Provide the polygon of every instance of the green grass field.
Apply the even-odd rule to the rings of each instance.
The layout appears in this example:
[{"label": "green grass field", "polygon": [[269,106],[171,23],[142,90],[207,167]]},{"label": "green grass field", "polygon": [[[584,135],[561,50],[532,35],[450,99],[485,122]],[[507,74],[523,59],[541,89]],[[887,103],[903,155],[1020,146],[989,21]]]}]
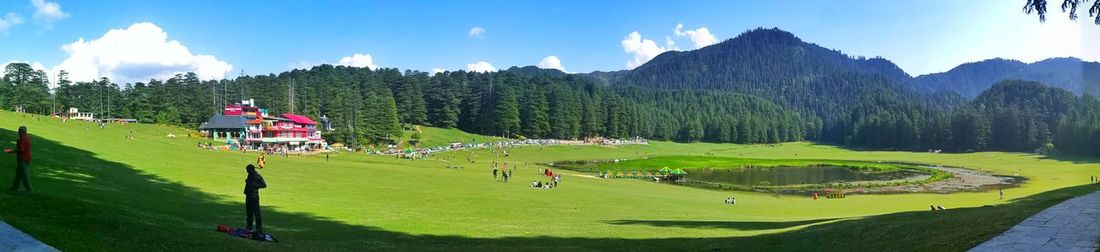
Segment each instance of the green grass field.
[{"label": "green grass field", "polygon": [[[483,143],[494,142],[504,140],[503,138],[480,135],[468,133],[457,129],[448,129],[423,126],[418,126],[421,132],[421,138],[419,142],[419,147],[429,147],[448,146],[449,144],[458,142],[465,143]],[[399,139],[401,147],[409,147],[409,140],[416,131],[404,131],[402,138]]]},{"label": "green grass field", "polygon": [[[280,239],[280,243],[261,243],[227,236],[213,231],[217,224],[244,226],[243,167],[256,159],[253,153],[200,150],[194,146],[201,139],[165,135],[187,136],[183,128],[152,125],[111,125],[101,130],[93,124],[0,112],[0,144],[12,146],[18,125],[28,125],[33,143],[32,179],[35,193],[0,192],[0,219],[61,250],[147,251],[152,250],[324,250],[353,251],[387,249],[398,250],[837,250],[850,251],[965,250],[997,235],[1030,215],[1071,197],[1097,190],[1087,184],[1090,175],[1100,174],[1098,160],[1055,158],[1016,153],[935,154],[906,152],[867,152],[809,143],[790,143],[776,146],[662,143],[618,147],[582,146],[526,147],[514,149],[506,159],[485,150],[452,152],[417,161],[345,153],[333,155],[330,162],[319,156],[268,157],[268,168],[261,170],[270,187],[260,191],[267,230]],[[856,195],[836,200],[812,200],[806,197],[708,190],[633,180],[601,180],[567,172],[559,188],[549,190],[529,188],[530,181],[543,179],[534,163],[670,155],[702,155],[706,152],[716,157],[890,161],[914,162],[966,167],[1030,178],[1024,186],[1005,190],[1007,200],[998,200],[996,192],[941,194]],[[489,161],[508,162],[518,168],[511,184],[493,181]],[[0,181],[9,182],[14,175],[14,155],[0,156]],[[736,207],[721,203],[729,195],[739,198]],[[949,211],[931,212],[926,209],[932,204],[946,206]],[[463,170],[447,169],[443,160],[464,166]],[[138,139],[124,138],[131,128]],[[466,163],[466,156],[472,156],[477,163]]]}]

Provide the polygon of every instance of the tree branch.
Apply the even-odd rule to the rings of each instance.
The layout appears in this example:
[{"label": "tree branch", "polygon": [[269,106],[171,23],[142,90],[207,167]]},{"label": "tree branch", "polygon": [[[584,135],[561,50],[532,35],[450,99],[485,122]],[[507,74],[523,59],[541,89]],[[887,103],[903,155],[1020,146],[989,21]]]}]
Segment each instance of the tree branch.
[{"label": "tree branch", "polygon": [[[1023,12],[1030,15],[1033,12],[1037,12],[1039,16],[1040,22],[1045,22],[1046,6],[1047,3],[1046,0],[1028,0],[1023,8]],[[1071,1],[1067,0],[1065,1]]]}]

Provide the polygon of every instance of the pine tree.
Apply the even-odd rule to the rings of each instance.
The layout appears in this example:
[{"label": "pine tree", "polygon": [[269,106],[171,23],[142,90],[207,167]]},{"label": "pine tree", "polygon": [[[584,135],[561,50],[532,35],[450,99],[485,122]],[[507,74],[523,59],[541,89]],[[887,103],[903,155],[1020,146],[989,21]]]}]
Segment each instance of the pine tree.
[{"label": "pine tree", "polygon": [[550,126],[548,116],[548,105],[546,96],[538,88],[529,88],[525,94],[523,99],[521,99],[524,109],[520,110],[520,114],[523,134],[529,138],[542,138],[546,137],[550,130]]},{"label": "pine tree", "polygon": [[493,128],[496,134],[505,137],[511,137],[515,134],[518,134],[520,130],[520,121],[516,95],[514,93],[510,88],[500,88],[496,94],[496,103],[493,112],[492,120]]}]

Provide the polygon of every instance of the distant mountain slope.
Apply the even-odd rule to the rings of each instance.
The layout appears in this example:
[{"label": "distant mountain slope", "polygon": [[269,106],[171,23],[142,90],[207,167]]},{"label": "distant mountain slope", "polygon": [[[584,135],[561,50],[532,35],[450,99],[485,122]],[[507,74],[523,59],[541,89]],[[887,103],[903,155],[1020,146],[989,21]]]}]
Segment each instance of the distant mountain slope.
[{"label": "distant mountain slope", "polygon": [[612,78],[614,84],[632,85],[668,89],[718,89],[736,91],[743,91],[762,88],[773,88],[780,89],[791,84],[809,82],[822,77],[843,72],[852,72],[871,75],[879,75],[895,81],[909,81],[911,77],[890,61],[880,58],[854,58],[840,52],[805,42],[788,32],[774,28],[770,29],[759,28],[743,33],[736,37],[717,44],[690,51],[673,51],[664,53],[644,64],[616,78]]},{"label": "distant mountain slope", "polygon": [[1014,60],[996,58],[977,62],[962,64],[946,72],[923,75],[916,78],[918,85],[923,88],[935,91],[954,91],[967,98],[974,98],[983,91],[987,90],[996,83],[1005,80],[1015,79],[1040,82],[1053,87],[1057,87],[1072,91],[1077,94],[1088,93],[1094,95],[1100,94],[1100,63],[1083,61],[1076,58],[1053,58],[1029,64]]},{"label": "distant mountain slope", "polygon": [[503,71],[514,73],[519,75],[528,76],[544,76],[556,78],[562,78],[568,76],[568,74],[560,70],[554,69],[545,69],[534,66],[528,66],[520,67],[514,66]]},{"label": "distant mountain slope", "polygon": [[951,94],[935,94],[911,88],[912,77],[887,59],[854,57],[804,41],[783,30],[758,28],[741,34],[732,39],[696,50],[680,52],[667,52],[632,70],[616,72],[596,72],[588,75],[604,80],[612,86],[649,88],[661,90],[702,90],[748,94],[761,97],[796,110],[803,116],[804,123],[813,130],[807,132],[807,139],[845,142],[852,133],[852,121],[868,111],[867,107],[886,108],[888,114],[918,114],[922,103],[940,107],[952,107],[962,103],[962,99],[951,98]]}]

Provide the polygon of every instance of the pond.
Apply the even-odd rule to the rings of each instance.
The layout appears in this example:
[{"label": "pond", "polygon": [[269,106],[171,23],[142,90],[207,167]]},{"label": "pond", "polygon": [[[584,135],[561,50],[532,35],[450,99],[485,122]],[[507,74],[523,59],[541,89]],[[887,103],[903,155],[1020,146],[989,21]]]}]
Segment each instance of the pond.
[{"label": "pond", "polygon": [[760,168],[756,167],[738,168],[700,168],[688,170],[687,180],[691,181],[750,186],[778,186],[835,183],[844,182],[871,181],[884,181],[904,179],[927,174],[919,171],[909,170],[873,171],[834,166],[808,166],[806,167],[782,167]]}]

